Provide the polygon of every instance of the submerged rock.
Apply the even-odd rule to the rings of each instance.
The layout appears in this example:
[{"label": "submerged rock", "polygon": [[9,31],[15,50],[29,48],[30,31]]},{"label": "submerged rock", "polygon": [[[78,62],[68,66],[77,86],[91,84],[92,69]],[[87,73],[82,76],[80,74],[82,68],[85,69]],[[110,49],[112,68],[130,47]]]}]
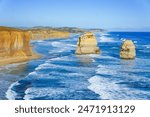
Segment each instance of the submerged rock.
[{"label": "submerged rock", "polygon": [[120,58],[125,59],[134,59],[136,55],[136,51],[135,48],[136,48],[133,42],[131,41],[133,40],[125,40],[122,45],[121,48],[120,54]]},{"label": "submerged rock", "polygon": [[76,50],[75,54],[79,54],[77,55],[84,54],[99,54],[100,52],[100,50],[98,46],[97,47],[97,42],[96,38],[93,33],[89,32],[85,33],[84,35],[80,36],[78,41]]}]

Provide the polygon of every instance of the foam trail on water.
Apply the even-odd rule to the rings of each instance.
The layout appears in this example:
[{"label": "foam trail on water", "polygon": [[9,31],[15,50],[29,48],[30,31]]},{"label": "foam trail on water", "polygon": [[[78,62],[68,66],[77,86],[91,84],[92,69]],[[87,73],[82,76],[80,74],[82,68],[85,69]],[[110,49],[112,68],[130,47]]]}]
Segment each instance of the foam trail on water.
[{"label": "foam trail on water", "polygon": [[[149,73],[149,69],[146,69],[146,66],[145,69],[146,70],[142,70],[141,71],[142,67],[139,67],[135,69],[135,65],[138,64],[138,63],[135,64],[135,61],[121,61],[121,65],[115,65],[115,61],[113,61],[113,65],[107,64],[106,63],[102,65],[103,64],[99,64],[97,67],[96,71],[96,75],[92,77],[88,80],[90,84],[88,88],[98,94],[99,94],[100,98],[103,99],[108,99],[113,100],[113,99],[117,100],[126,99],[124,100],[137,99],[148,99],[150,94],[145,90],[150,90],[150,79],[146,77],[142,76],[144,75],[140,76],[138,73],[140,72]],[[145,64],[146,60],[137,58],[136,60],[138,61],[141,66],[144,64]],[[143,62],[140,62],[141,61]]]},{"label": "foam trail on water", "polygon": [[[25,92],[24,100],[30,100],[34,98],[35,100],[35,98],[48,97],[52,97],[52,96],[56,98],[58,95],[63,94],[64,94],[64,91],[63,90],[59,88],[59,89],[45,88],[37,88],[39,89],[32,87],[34,88],[28,88]],[[30,95],[31,94],[33,95]]]},{"label": "foam trail on water", "polygon": [[20,83],[16,82],[12,84],[11,85],[8,89],[6,93],[6,98],[10,100],[15,100],[15,98],[17,95],[17,93],[11,89],[14,88],[12,87],[19,85],[19,84]]},{"label": "foam trail on water", "polygon": [[89,79],[89,81],[91,84],[88,88],[98,94],[99,94],[101,99],[117,100],[123,100],[121,99],[128,100],[143,99],[147,99],[149,94],[147,91],[135,90],[137,89],[133,90],[134,89],[130,90],[129,88],[121,86],[118,83],[117,85],[117,81],[114,81],[111,79],[99,76],[94,76]]},{"label": "foam trail on water", "polygon": [[101,36],[99,42],[116,42],[113,38],[104,36]]}]

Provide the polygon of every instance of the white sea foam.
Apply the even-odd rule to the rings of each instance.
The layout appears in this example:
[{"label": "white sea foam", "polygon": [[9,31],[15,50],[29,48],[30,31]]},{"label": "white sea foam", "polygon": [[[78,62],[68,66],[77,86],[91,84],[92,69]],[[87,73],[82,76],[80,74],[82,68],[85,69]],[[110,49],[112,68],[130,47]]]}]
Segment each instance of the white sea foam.
[{"label": "white sea foam", "polygon": [[[81,72],[83,72],[81,71],[86,72],[84,71],[89,72],[95,69],[96,68],[88,67],[80,67],[72,66],[58,65],[49,63],[45,63],[36,68],[36,71],[40,70],[39,71],[42,69],[50,69],[48,68],[53,69],[55,69],[53,68],[57,69],[70,70],[75,73]],[[53,72],[53,71],[52,70],[52,72]]]},{"label": "white sea foam", "polygon": [[[78,92],[82,90],[87,87],[87,82],[83,82],[83,78],[82,76],[80,80],[77,76],[78,80],[76,80],[73,78],[69,78],[66,80],[67,79],[61,80],[62,85],[63,84],[65,84],[66,88],[64,87],[65,88],[58,87],[60,86],[56,87],[31,87],[26,90],[25,93],[24,99],[26,100],[37,99],[35,98],[50,99],[48,98],[53,99],[58,99],[62,98],[63,95],[66,98],[64,99],[70,98],[70,95],[70,94],[76,92],[74,91],[78,91]],[[78,97],[78,95],[75,96],[76,98],[80,98],[80,96]],[[66,76],[70,75],[72,74],[69,74]],[[77,73],[76,75],[78,75]],[[67,95],[68,93],[69,95]]]},{"label": "white sea foam", "polygon": [[150,45],[143,45],[144,47],[149,49],[150,47]]},{"label": "white sea foam", "polygon": [[[55,78],[53,79],[58,78],[60,79],[67,78],[67,80],[77,78],[81,77],[79,78],[84,78],[85,76],[85,74],[79,73],[62,73],[55,71],[53,71],[49,73],[49,78]],[[69,81],[64,80],[67,82]],[[45,77],[44,76],[44,78],[45,78]]]},{"label": "white sea foam", "polygon": [[[20,85],[20,83],[18,82],[14,82],[16,83],[11,84],[6,93],[6,98],[10,100],[15,100],[15,99],[17,95],[17,93],[11,89],[15,86]],[[34,71],[30,73],[25,77],[27,78],[31,78],[32,76],[32,80],[34,77],[35,79],[39,78],[43,77],[42,78],[44,77],[45,79],[47,77],[45,77],[47,74],[39,74],[35,71]],[[38,67],[37,66],[37,68],[38,68]],[[36,70],[36,69],[35,68],[35,70]],[[44,76],[43,76],[43,75],[44,75]]]},{"label": "white sea foam", "polygon": [[36,41],[39,43],[46,42],[44,40],[40,40]]},{"label": "white sea foam", "polygon": [[[76,59],[70,56],[61,56],[63,57],[58,57],[50,59],[51,60],[46,61],[46,63],[48,63],[52,61],[60,61],[58,60],[65,61],[76,61],[74,60]],[[69,58],[71,57],[71,59]]]},{"label": "white sea foam", "polygon": [[67,46],[68,47],[75,47],[76,45],[68,43],[62,42],[57,42],[55,41],[50,44],[54,47],[62,48]]},{"label": "white sea foam", "polygon": [[115,58],[115,60],[119,59],[111,56],[100,56],[100,58],[107,59],[109,59],[114,60]]},{"label": "white sea foam", "polygon": [[105,75],[109,75],[113,76],[118,75],[122,75],[123,77],[124,73],[125,72],[121,72],[122,69],[121,68],[119,65],[98,65],[97,69],[96,70],[96,74]]},{"label": "white sea foam", "polygon": [[128,73],[136,71],[136,69],[133,69],[134,65],[134,63],[132,63],[122,62],[121,64],[123,65],[114,65],[116,64],[112,65],[100,65],[102,64],[98,65],[98,66],[96,70],[96,74],[105,75],[115,76],[119,76],[123,78],[124,78],[125,75],[127,75],[126,72],[130,72]]},{"label": "white sea foam", "polygon": [[147,91],[143,91],[134,89],[130,90],[129,88],[122,86],[118,84],[117,85],[117,81],[99,76],[95,76],[89,79],[90,86],[88,88],[98,94],[99,94],[101,99],[120,100],[125,99],[123,100],[139,99],[146,99],[149,94]]},{"label": "white sea foam", "polygon": [[124,38],[119,39],[122,41],[123,41],[127,40]]},{"label": "white sea foam", "polygon": [[93,58],[99,58],[101,56],[98,54],[89,54],[88,56],[92,57]]},{"label": "white sea foam", "polygon": [[[44,74],[40,73],[39,74],[37,70],[39,70],[40,70],[40,67],[38,67],[35,69],[36,70],[30,73],[26,76],[26,80],[28,78],[33,80],[34,79],[45,78],[49,77],[49,75],[45,73]],[[38,68],[39,68],[39,69],[38,69]]]},{"label": "white sea foam", "polygon": [[29,73],[28,75],[32,76],[30,75],[34,76],[37,76],[38,75],[37,72],[34,71],[34,72]]},{"label": "white sea foam", "polygon": [[63,47],[64,45],[65,44],[61,42],[57,42],[55,41],[50,44],[54,47]]},{"label": "white sea foam", "polygon": [[76,56],[83,57],[91,57],[92,59],[96,58],[103,59],[112,59],[110,60],[114,59],[112,60],[117,59],[115,60],[119,59],[111,56],[102,55],[98,54],[90,54],[88,55],[78,55]]},{"label": "white sea foam", "polygon": [[150,52],[149,48],[142,50],[138,50],[141,52],[146,53],[150,53]]},{"label": "white sea foam", "polygon": [[109,37],[101,36],[100,38],[100,42],[116,42],[113,38]]},{"label": "white sea foam", "polygon": [[149,49],[150,47],[150,45],[137,45],[138,48],[145,49]]},{"label": "white sea foam", "polygon": [[15,86],[20,84],[18,82],[14,82],[16,83],[11,84],[6,93],[6,98],[10,100],[15,100],[15,98],[17,95],[17,93],[11,89]]},{"label": "white sea foam", "polygon": [[98,74],[109,75],[113,75],[118,74],[117,71],[111,70],[113,69],[109,69],[107,70],[106,68],[102,67],[96,70],[97,75]]},{"label": "white sea foam", "polygon": [[24,100],[25,98],[25,100],[29,100],[34,98],[47,97],[55,97],[55,98],[59,95],[64,93],[64,89],[58,88],[53,89],[55,88],[47,88],[49,87],[43,88],[39,88],[35,87],[37,88],[31,87],[33,88],[28,88],[25,92]]},{"label": "white sea foam", "polygon": [[[72,50],[74,50],[75,46],[71,44],[66,44],[62,45],[64,44],[60,45],[62,44],[59,45],[59,43],[55,43],[54,45],[53,43],[53,47],[57,47],[56,48],[49,51],[49,54],[55,53],[59,53],[68,52]],[[55,44],[56,44],[56,45],[55,46]],[[58,44],[58,45],[57,46],[57,44]]]},{"label": "white sea foam", "polygon": [[111,34],[107,33],[102,33],[101,36],[109,36]]},{"label": "white sea foam", "polygon": [[150,45],[147,45],[146,48],[150,48]]},{"label": "white sea foam", "polygon": [[38,73],[38,71],[36,71],[36,74],[30,74],[26,77],[29,77],[31,79],[32,77],[32,81],[34,79],[46,78],[49,78],[49,76],[50,78],[49,73]]},{"label": "white sea foam", "polygon": [[[50,44],[53,42],[49,41],[39,40],[37,44],[39,45],[46,46],[52,45]],[[36,42],[37,42],[37,41],[36,40]]]}]

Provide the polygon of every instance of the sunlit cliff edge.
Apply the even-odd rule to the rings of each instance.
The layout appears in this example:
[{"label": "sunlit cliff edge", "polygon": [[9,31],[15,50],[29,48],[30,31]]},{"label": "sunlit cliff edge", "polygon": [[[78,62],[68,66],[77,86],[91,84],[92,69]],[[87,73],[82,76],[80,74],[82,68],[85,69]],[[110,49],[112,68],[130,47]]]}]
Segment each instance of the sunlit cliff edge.
[{"label": "sunlit cliff edge", "polygon": [[37,54],[35,54],[32,50],[31,46],[30,45],[30,40],[31,36],[29,32],[23,30],[12,28],[4,27],[0,27],[0,65],[4,65],[14,63],[21,62],[33,59],[35,59],[41,57]]},{"label": "sunlit cliff edge", "polygon": [[46,39],[60,39],[61,37],[61,39],[65,38],[69,38],[70,37],[70,33],[66,31],[59,31],[51,29],[30,29],[26,31],[30,32],[31,36],[32,41],[33,40]]}]

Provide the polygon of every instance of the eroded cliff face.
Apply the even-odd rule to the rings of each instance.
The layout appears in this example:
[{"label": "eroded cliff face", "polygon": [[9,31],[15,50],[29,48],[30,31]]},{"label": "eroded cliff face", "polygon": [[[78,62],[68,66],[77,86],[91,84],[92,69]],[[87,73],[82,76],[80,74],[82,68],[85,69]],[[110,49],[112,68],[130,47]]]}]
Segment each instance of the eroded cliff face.
[{"label": "eroded cliff face", "polygon": [[0,65],[12,63],[19,61],[23,61],[27,60],[31,58],[36,55],[32,52],[32,50],[30,46],[30,40],[31,36],[29,32],[24,31],[12,28],[10,28],[0,27]]},{"label": "eroded cliff face", "polygon": [[125,59],[135,59],[136,55],[136,48],[132,40],[125,40],[122,44],[120,52],[120,58]]},{"label": "eroded cliff face", "polygon": [[29,31],[31,35],[31,39],[35,40],[42,39],[47,39],[56,38],[54,39],[59,38],[69,38],[70,36],[69,32],[61,31],[54,30],[48,29],[31,29],[33,30],[29,30]]}]

